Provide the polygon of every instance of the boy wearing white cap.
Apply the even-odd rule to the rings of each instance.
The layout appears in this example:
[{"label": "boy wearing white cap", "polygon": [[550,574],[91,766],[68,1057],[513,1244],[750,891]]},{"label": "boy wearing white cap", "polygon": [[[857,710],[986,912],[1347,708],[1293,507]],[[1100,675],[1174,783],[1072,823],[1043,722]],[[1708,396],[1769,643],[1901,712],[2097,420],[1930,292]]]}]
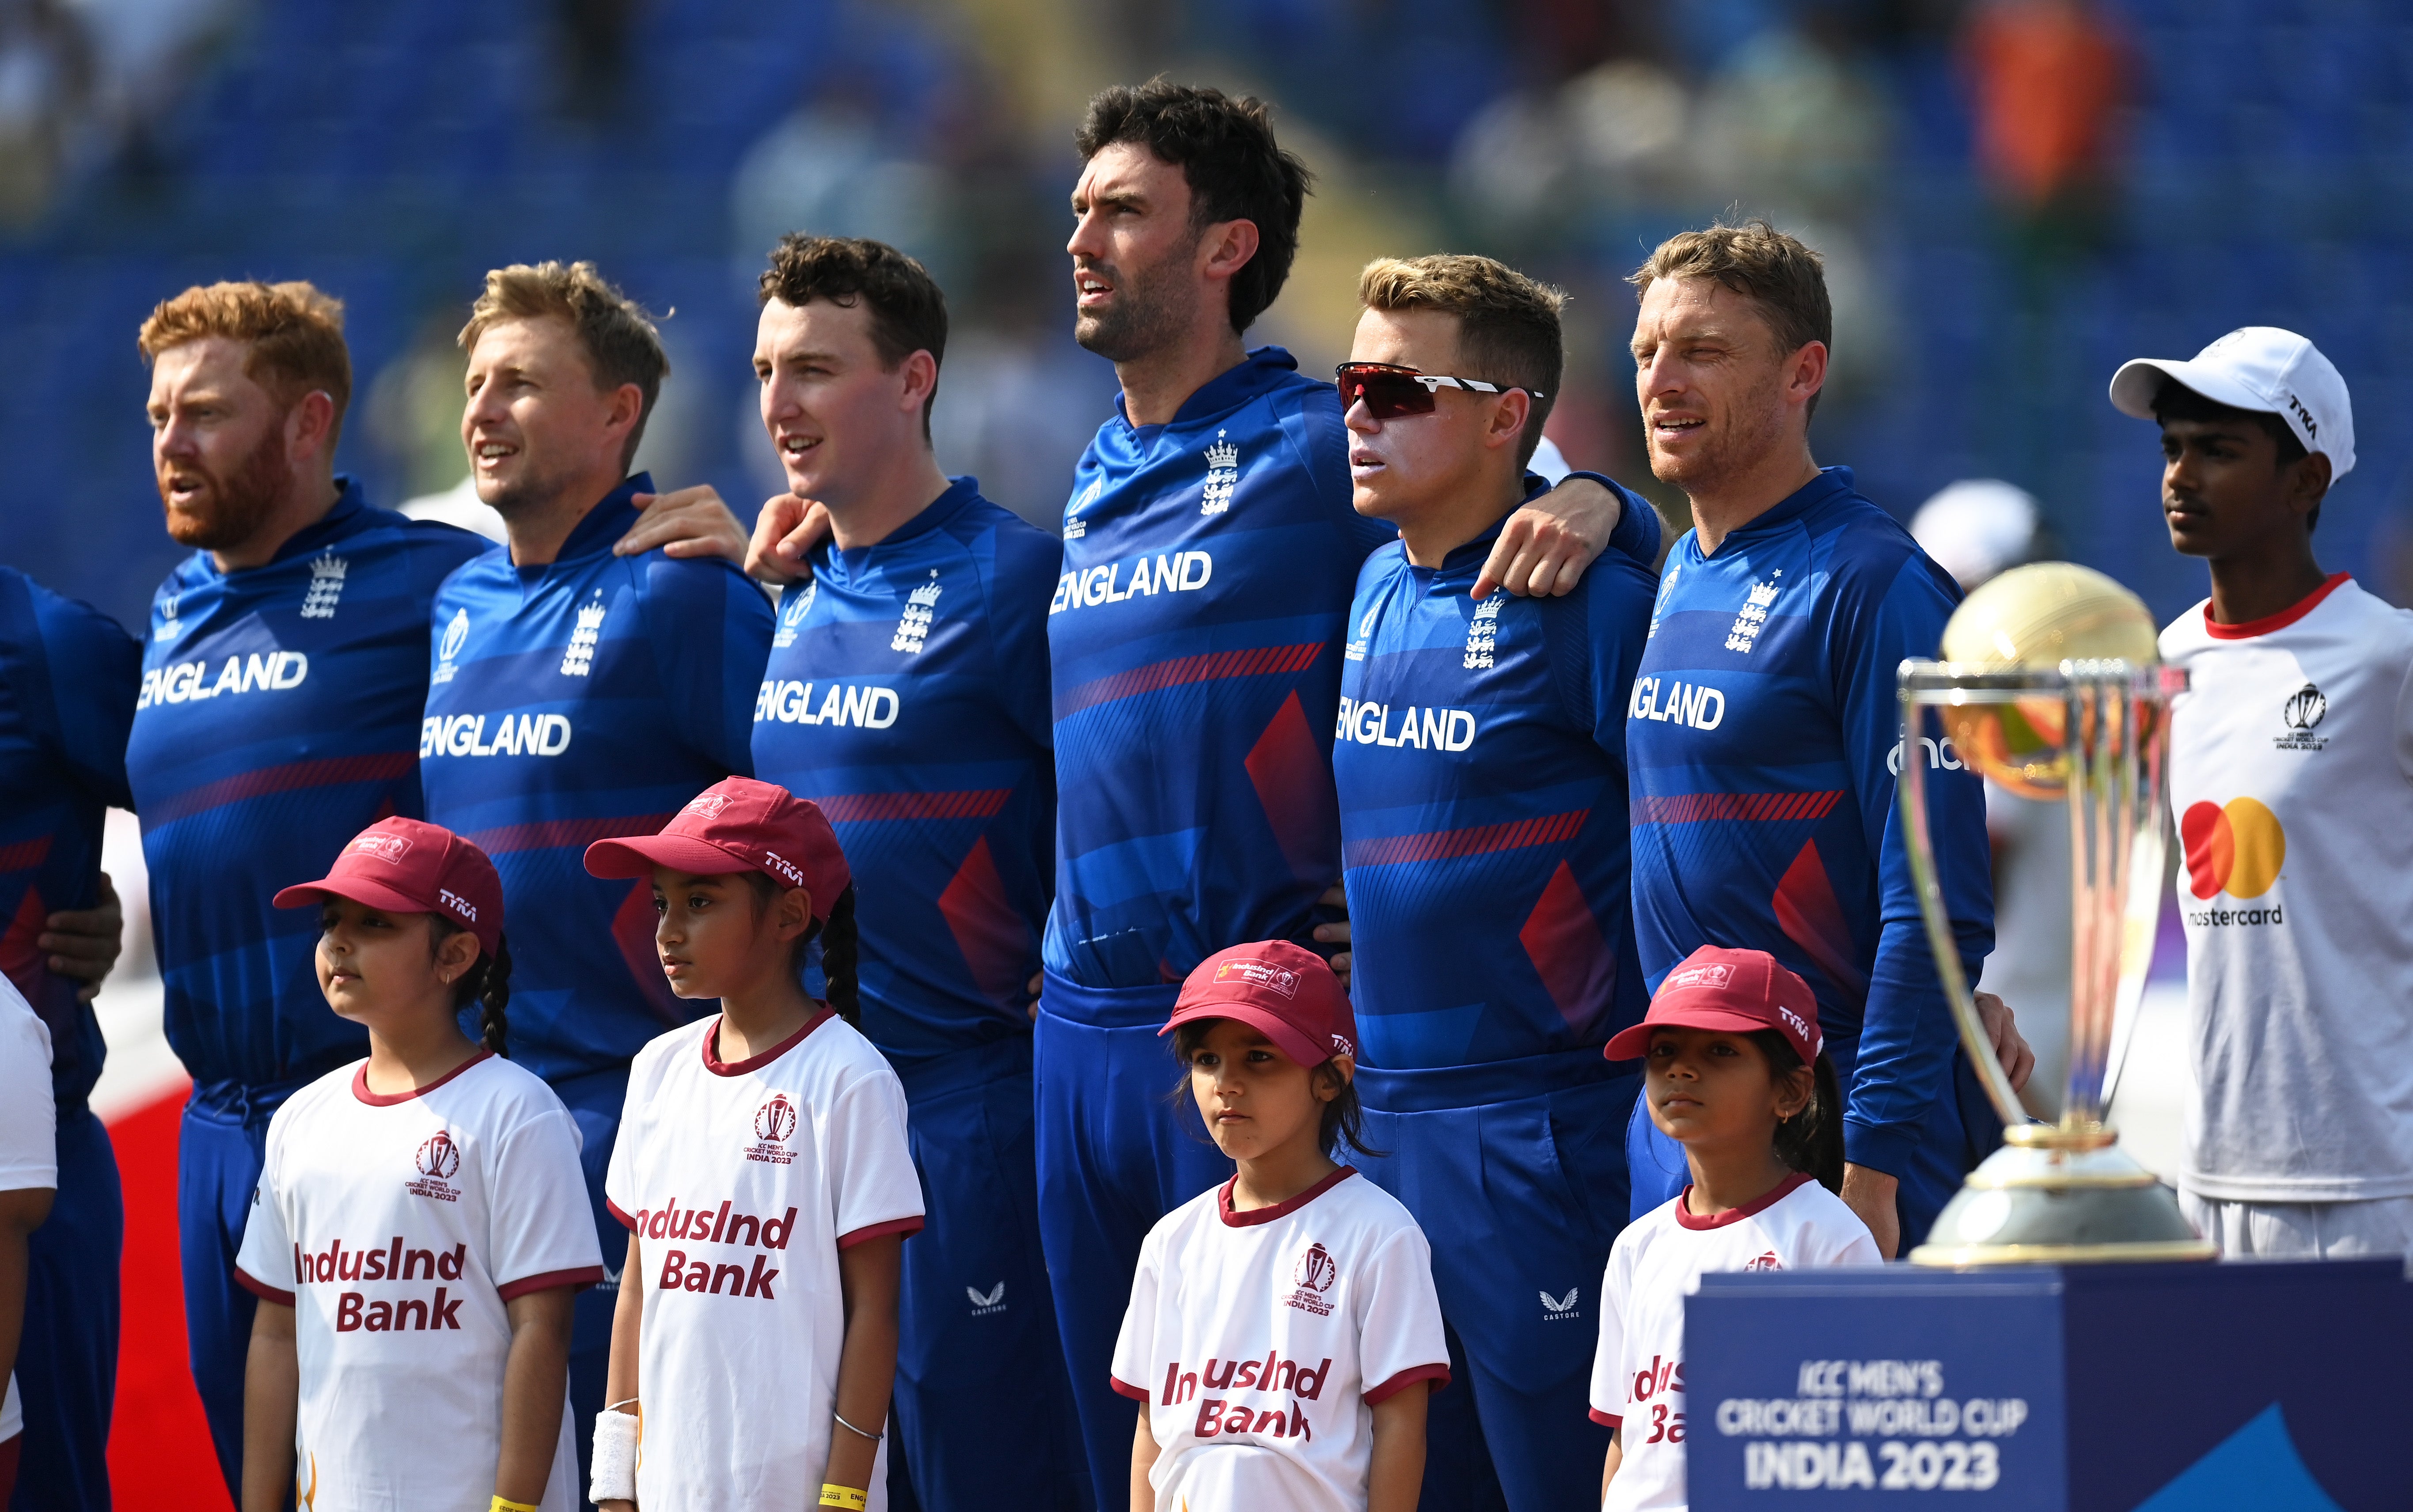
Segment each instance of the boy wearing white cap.
[{"label": "boy wearing white cap", "polygon": [[2228,1255],[2331,1256],[2413,1252],[2413,616],[2318,567],[2311,541],[2327,491],[2355,462],[2348,392],[2334,366],[2303,336],[2254,326],[2220,337],[2191,361],[2133,360],[2114,375],[2110,399],[2124,413],[2160,422],[2165,459],[2162,505],[2175,549],[2208,561],[2212,594],[2161,633],[2162,657],[2190,671],[2192,687],[2174,706],[2170,788],[2184,859],[2179,895],[2188,941],[2191,1049],[2198,1086],[2178,1186],[2191,1220]]}]

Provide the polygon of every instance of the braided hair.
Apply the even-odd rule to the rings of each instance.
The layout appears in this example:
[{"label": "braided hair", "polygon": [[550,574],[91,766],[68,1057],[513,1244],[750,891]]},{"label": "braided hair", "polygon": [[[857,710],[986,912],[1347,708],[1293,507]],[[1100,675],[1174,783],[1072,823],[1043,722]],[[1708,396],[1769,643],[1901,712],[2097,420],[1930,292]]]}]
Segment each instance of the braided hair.
[{"label": "braided hair", "polygon": [[[1828,1190],[1840,1194],[1845,1161],[1841,1100],[1837,1076],[1829,1058],[1821,1052],[1814,1062],[1813,1096],[1800,1111],[1778,1124],[1773,1140],[1776,1154],[1791,1169],[1809,1175]],[[1748,1035],[1767,1058],[1774,1076],[1781,1080],[1804,1064],[1789,1039],[1779,1030],[1762,1030]]]},{"label": "braided hair", "polygon": [[[855,915],[856,891],[851,881],[832,904],[825,921],[815,921],[792,944],[792,971],[801,980],[810,945],[819,941],[828,1005],[850,1026],[859,1027],[859,937]],[[767,909],[784,891],[775,880],[759,870],[744,873],[762,907]]]},{"label": "braided hair", "polygon": [[[499,936],[494,952],[482,955],[475,965],[452,985],[456,1010],[465,1010],[473,1001],[480,1006],[480,1042],[484,1050],[508,1059],[506,1012],[511,994],[511,959],[506,937]],[[464,932],[464,927],[443,914],[432,912],[431,953],[452,935]]]}]

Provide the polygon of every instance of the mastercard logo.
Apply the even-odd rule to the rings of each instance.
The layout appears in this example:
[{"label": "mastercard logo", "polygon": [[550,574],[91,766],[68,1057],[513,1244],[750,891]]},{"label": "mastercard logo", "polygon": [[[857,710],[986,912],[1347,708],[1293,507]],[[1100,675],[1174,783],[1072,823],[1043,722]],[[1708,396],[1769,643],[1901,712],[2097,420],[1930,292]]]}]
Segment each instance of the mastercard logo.
[{"label": "mastercard logo", "polygon": [[2235,898],[2259,897],[2275,883],[2286,857],[2286,837],[2283,825],[2268,807],[2250,797],[2239,797],[2223,806],[2202,801],[2191,806],[2181,818],[2180,831],[2191,890],[2196,897],[2205,900],[2224,892]]}]

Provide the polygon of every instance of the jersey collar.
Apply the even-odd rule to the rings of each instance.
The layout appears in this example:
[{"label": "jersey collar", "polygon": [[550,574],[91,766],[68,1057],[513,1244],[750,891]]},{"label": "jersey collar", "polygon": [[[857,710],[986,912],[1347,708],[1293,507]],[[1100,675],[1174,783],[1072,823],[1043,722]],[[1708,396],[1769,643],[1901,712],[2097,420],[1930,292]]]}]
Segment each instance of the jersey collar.
[{"label": "jersey collar", "polygon": [[[336,475],[339,496],[325,514],[293,534],[263,567],[271,567],[318,553],[371,523],[365,497],[358,479],[348,475]],[[235,574],[220,574],[208,549],[201,549],[191,558],[207,577],[236,576],[260,569],[238,569]]]},{"label": "jersey collar", "polygon": [[367,1060],[363,1060],[357,1069],[351,1084],[352,1092],[356,1099],[366,1105],[381,1107],[397,1105],[421,1098],[452,1081],[493,1056],[493,1052],[481,1048],[474,1056],[436,1080],[403,1093],[386,1094],[374,1092],[369,1087],[366,1076]]},{"label": "jersey collar", "polygon": [[1233,1192],[1236,1182],[1236,1173],[1217,1191],[1217,1213],[1224,1226],[1242,1227],[1271,1223],[1299,1209],[1343,1180],[1357,1174],[1353,1166],[1341,1165],[1310,1188],[1281,1203],[1263,1208],[1236,1212],[1232,1206]]},{"label": "jersey collar", "polygon": [[[1832,500],[1857,493],[1854,471],[1846,466],[1823,467],[1817,476],[1780,502],[1724,537],[1717,556],[1725,556],[1728,541],[1755,539],[1759,535],[1787,527],[1813,510]],[[1707,560],[1715,560],[1701,550],[1696,530],[1691,534],[1695,553]]]},{"label": "jersey collar", "polygon": [[640,512],[630,501],[634,494],[655,492],[649,472],[639,472],[627,478],[585,515],[573,528],[552,564],[518,569],[524,576],[540,576],[561,563],[607,553],[638,519]]},{"label": "jersey collar", "polygon": [[[1199,422],[1226,412],[1280,385],[1297,369],[1296,359],[1284,348],[1270,345],[1250,350],[1243,362],[1202,385],[1181,405],[1168,425],[1177,426]],[[1118,393],[1116,401],[1117,415],[1126,429],[1135,433],[1162,427],[1136,427],[1129,421],[1124,397]]]},{"label": "jersey collar", "polygon": [[2213,620],[2211,601],[2207,600],[2201,608],[2206,632],[2214,639],[2228,641],[2250,639],[2284,629],[2298,622],[2320,604],[2339,587],[2351,581],[2351,573],[2342,571],[2330,575],[2318,588],[2288,608],[2259,619],[2233,624],[2225,624]]},{"label": "jersey collar", "polygon": [[[1410,571],[1425,580],[1474,576],[1489,554],[1509,518],[1515,511],[1514,508],[1493,522],[1475,537],[1448,552],[1440,565],[1434,568],[1419,568],[1410,563]],[[1553,485],[1539,474],[1528,472],[1523,477],[1524,492],[1517,508],[1520,508],[1550,492]]]},{"label": "jersey collar", "polygon": [[1675,1202],[1674,1215],[1679,1226],[1689,1230],[1709,1231],[1731,1225],[1767,1210],[1812,1179],[1806,1173],[1796,1172],[1761,1197],[1739,1208],[1729,1208],[1706,1216],[1693,1215],[1689,1209],[1689,1195],[1693,1186],[1688,1182]]},{"label": "jersey collar", "polygon": [[720,1020],[716,1016],[701,1042],[703,1060],[707,1070],[716,1075],[733,1076],[749,1074],[770,1064],[785,1055],[834,1016],[834,1012],[825,1005],[792,1034],[769,1049],[751,1057],[733,1062],[724,1062],[718,1058],[718,1033]]},{"label": "jersey collar", "polygon": [[950,486],[931,503],[886,537],[872,545],[841,551],[827,537],[815,553],[825,561],[833,559],[847,567],[859,570],[870,564],[877,555],[938,529],[960,513],[979,496],[978,478],[968,475],[950,479]]}]

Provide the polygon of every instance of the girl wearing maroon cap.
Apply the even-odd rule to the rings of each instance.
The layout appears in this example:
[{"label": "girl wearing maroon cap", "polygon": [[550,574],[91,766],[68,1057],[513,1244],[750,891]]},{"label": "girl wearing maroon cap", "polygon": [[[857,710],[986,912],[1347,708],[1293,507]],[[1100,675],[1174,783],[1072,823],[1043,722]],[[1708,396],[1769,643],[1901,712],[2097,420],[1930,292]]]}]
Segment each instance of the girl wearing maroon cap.
[{"label": "girl wearing maroon cap", "polygon": [[1365,1154],[1354,1086],[1355,1027],[1346,994],[1322,958],[1285,941],[1236,946],[1208,957],[1187,978],[1166,1028],[1187,1070],[1184,1084],[1216,1145],[1237,1164],[1234,1178],[1171,1210],[1146,1238],[1113,1364],[1113,1387],[1139,1402],[1128,1490],[1131,1512],[1207,1507],[1281,1507],[1295,1512],[1414,1512],[1422,1486],[1428,1395],[1449,1381],[1448,1354],[1425,1237],[1399,1201],[1332,1157],[1342,1142]]},{"label": "girl wearing maroon cap", "polygon": [[[818,1505],[874,1512],[885,1506],[888,1414],[897,1354],[901,1241],[923,1225],[923,1194],[907,1143],[905,1093],[885,1058],[855,1030],[853,891],[845,859],[821,809],[773,784],[732,777],[699,795],[658,835],[596,842],[586,867],[599,877],[651,877],[660,966],[679,998],[719,1000],[720,1013],[668,1031],[637,1053],[605,1186],[611,1210],[630,1231],[611,1348],[606,1410],[598,1416],[590,1496],[608,1512],[709,1506],[734,1512]],[[806,994],[801,971],[807,943],[821,941],[828,1001]]]},{"label": "girl wearing maroon cap", "polygon": [[[437,825],[393,817],[353,838],[325,878],[279,891],[276,906],[320,910],[318,978],[332,1010],[367,1029],[370,1056],[302,1088],[273,1117],[235,1278],[259,1297],[245,1375],[244,1512],[307,1505],[325,1511],[402,1505],[471,1507],[485,1495],[495,1512],[565,1512],[577,1505],[576,1460],[566,1406],[572,1295],[604,1277],[580,1174],[578,1128],[542,1080],[504,1059],[510,962],[503,938],[501,886],[485,854]],[[483,1045],[470,1041],[460,1019],[476,1004]]]},{"label": "girl wearing maroon cap", "polygon": [[1843,1104],[1808,985],[1765,952],[1709,947],[1695,951],[1664,979],[1643,1022],[1614,1036],[1604,1049],[1608,1060],[1646,1060],[1644,1102],[1654,1126],[1684,1148],[1692,1180],[1678,1196],[1628,1226],[1616,1240],[1606,1269],[1590,1416],[1613,1430],[1604,1472],[1604,1512],[1686,1505],[1683,1444],[1687,1433],[1683,1349],[1684,1301],[1706,1271],[1788,1269],[1883,1261],[1868,1227],[1837,1195],[1843,1177]]}]

